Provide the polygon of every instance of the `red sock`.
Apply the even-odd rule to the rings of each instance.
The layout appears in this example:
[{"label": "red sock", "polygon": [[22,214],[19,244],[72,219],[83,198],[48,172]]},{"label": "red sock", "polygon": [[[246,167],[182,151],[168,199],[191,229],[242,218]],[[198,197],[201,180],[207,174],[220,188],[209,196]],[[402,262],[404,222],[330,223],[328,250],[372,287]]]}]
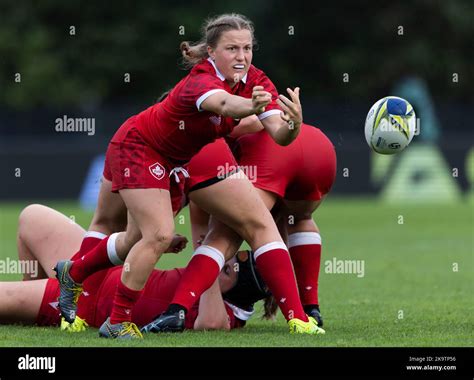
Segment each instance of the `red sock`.
[{"label": "red sock", "polygon": [[319,233],[311,232],[302,232],[289,235],[289,250],[292,261],[294,267],[300,295],[301,301],[303,305],[319,305],[318,298],[318,283],[321,258],[321,238]]},{"label": "red sock", "polygon": [[284,316],[287,320],[297,318],[306,322],[308,321],[307,317],[303,309],[299,296],[292,264],[286,246],[281,242],[271,242],[257,249],[254,253],[257,269],[276,300]]},{"label": "red sock", "polygon": [[134,306],[138,300],[143,290],[134,290],[129,288],[120,281],[119,282],[115,294],[111,313],[110,322],[111,324],[115,324],[123,322],[131,322],[132,318],[132,310]]},{"label": "red sock", "polygon": [[171,304],[177,304],[189,310],[204,292],[213,284],[224,264],[225,260],[223,254],[218,250],[212,247],[206,245],[202,245],[196,249],[180,280]]},{"label": "red sock", "polygon": [[100,243],[103,239],[107,237],[107,235],[98,232],[92,231],[88,231],[84,236],[84,237],[79,250],[72,258],[71,260],[76,260],[80,258]]},{"label": "red sock", "polygon": [[115,240],[118,234],[115,233],[104,239],[97,245],[80,259],[75,260],[70,270],[70,275],[73,280],[78,283],[81,283],[90,275],[100,270],[110,268],[124,263],[117,257],[115,250]]},{"label": "red sock", "polygon": [[[107,235],[94,231],[87,231],[84,237],[79,250],[71,259],[73,261],[80,259],[89,251],[99,244],[101,241],[107,237]],[[78,310],[84,310],[88,308],[86,306],[88,301],[86,297],[80,297],[78,301]],[[77,315],[84,318],[84,315],[79,315],[79,312]]]}]

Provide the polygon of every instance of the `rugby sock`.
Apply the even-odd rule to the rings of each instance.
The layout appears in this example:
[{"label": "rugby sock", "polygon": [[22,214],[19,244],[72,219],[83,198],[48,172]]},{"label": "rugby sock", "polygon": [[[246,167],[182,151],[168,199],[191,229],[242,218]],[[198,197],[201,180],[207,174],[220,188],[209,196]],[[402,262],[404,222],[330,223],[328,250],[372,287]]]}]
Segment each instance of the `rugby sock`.
[{"label": "rugby sock", "polygon": [[218,250],[210,246],[202,245],[196,249],[180,280],[171,304],[179,305],[189,310],[202,294],[205,291],[213,284],[217,277],[225,262],[224,255]]},{"label": "rugby sock", "polygon": [[258,271],[269,288],[285,318],[288,320],[295,318],[307,322],[308,318],[303,309],[299,296],[293,268],[287,248],[282,242],[272,242],[264,245],[256,250],[254,254]]},{"label": "rugby sock", "polygon": [[81,283],[90,275],[100,270],[110,268],[114,266],[123,264],[123,261],[118,258],[115,247],[115,243],[118,233],[115,233],[104,239],[102,241],[80,259],[74,260],[74,263],[71,268],[69,273],[74,282]]},{"label": "rugby sock", "polygon": [[301,301],[303,305],[319,305],[318,298],[318,283],[321,258],[321,238],[319,233],[313,232],[300,232],[289,235],[288,240],[288,245],[291,258],[295,272]]},{"label": "rugby sock", "polygon": [[99,232],[93,231],[87,231],[84,237],[79,250],[76,254],[76,258],[82,257],[96,246],[105,238],[108,236],[104,234]]},{"label": "rugby sock", "polygon": [[131,322],[132,318],[132,310],[134,306],[138,300],[143,290],[134,290],[129,288],[120,281],[119,282],[115,293],[110,319],[110,323],[115,324],[123,322]]},{"label": "rugby sock", "polygon": [[79,250],[72,256],[71,260],[74,261],[84,256],[87,252],[91,250],[100,243],[103,239],[107,237],[108,236],[99,232],[92,231],[88,231],[84,236],[84,237]]}]

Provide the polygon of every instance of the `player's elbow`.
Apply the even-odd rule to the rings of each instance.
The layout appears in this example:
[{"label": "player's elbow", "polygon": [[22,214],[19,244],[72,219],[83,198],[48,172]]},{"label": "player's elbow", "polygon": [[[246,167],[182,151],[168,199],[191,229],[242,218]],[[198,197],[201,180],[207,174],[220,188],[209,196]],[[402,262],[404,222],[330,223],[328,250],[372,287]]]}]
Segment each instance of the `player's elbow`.
[{"label": "player's elbow", "polygon": [[296,136],[290,125],[278,116],[277,118],[273,116],[263,119],[262,123],[268,133],[271,137],[275,143],[281,146],[285,146],[289,145],[293,141]]},{"label": "player's elbow", "polygon": [[273,140],[278,144],[278,145],[286,147],[287,146],[293,141],[287,138],[277,138]]},{"label": "player's elbow", "polygon": [[[274,142],[281,146],[288,146],[293,140],[290,135],[285,133],[281,133],[282,131],[283,130],[279,129],[272,136]],[[285,127],[279,127],[282,128],[287,128]]]}]

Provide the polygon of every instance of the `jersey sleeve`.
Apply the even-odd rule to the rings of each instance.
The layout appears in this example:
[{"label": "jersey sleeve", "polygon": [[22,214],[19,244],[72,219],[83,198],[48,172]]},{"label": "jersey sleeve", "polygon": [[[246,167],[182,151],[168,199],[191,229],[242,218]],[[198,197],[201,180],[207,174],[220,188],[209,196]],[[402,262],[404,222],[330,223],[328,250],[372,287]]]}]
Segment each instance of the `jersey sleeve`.
[{"label": "jersey sleeve", "polygon": [[273,83],[266,75],[262,73],[262,75],[258,79],[255,84],[255,86],[263,86],[265,91],[270,92],[272,96],[272,102],[265,107],[265,112],[258,115],[259,120],[262,120],[269,116],[274,115],[278,115],[283,112],[281,108],[276,101],[278,98],[278,91]]},{"label": "jersey sleeve", "polygon": [[213,94],[220,91],[226,91],[223,83],[217,76],[206,73],[199,73],[199,74],[191,76],[183,88],[183,90],[180,95],[181,101],[187,104],[192,105],[196,107],[198,111],[202,111],[201,107],[200,107],[203,101]]}]

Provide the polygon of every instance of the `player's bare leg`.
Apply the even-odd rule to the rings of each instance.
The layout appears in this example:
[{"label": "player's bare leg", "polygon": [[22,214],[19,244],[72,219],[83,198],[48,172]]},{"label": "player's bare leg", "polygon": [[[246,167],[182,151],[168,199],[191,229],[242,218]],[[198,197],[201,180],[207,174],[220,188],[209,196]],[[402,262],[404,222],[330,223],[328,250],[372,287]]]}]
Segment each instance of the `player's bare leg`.
[{"label": "player's bare leg", "polygon": [[101,327],[98,334],[102,337],[113,338],[140,338],[141,334],[136,325],[131,322],[131,310],[138,299],[145,284],[157,261],[170,245],[174,235],[174,222],[169,191],[161,189],[123,189],[120,193],[141,234],[141,238],[132,248],[126,258],[122,271],[121,281],[118,286],[116,291],[111,315]]},{"label": "player's bare leg", "polygon": [[254,250],[270,242],[282,242],[281,238],[266,204],[260,197],[259,194],[248,179],[241,177],[242,173],[237,173],[214,185],[194,191],[189,194],[190,199],[192,200],[208,213],[228,226],[249,243]]},{"label": "player's bare leg", "polygon": [[124,231],[127,224],[127,209],[119,193],[112,193],[112,182],[102,177],[102,180],[96,209],[88,230],[102,233],[106,235],[109,235],[115,232]]},{"label": "player's bare leg", "polygon": [[60,260],[69,259],[79,248],[85,232],[84,229],[69,218],[55,210],[45,206],[37,204],[33,204],[28,206],[20,213],[18,226],[17,243],[19,260],[32,261],[38,261],[38,271],[36,277],[32,277],[32,273],[24,273],[24,280],[31,280],[54,277],[53,266]]},{"label": "player's bare leg", "polygon": [[[112,193],[112,182],[104,178],[102,178],[98,199],[98,203],[89,229],[86,233],[77,253],[75,255],[77,260],[82,258],[90,252],[104,240],[109,235],[114,232],[123,231],[127,223],[127,211],[124,203],[119,194]],[[77,301],[82,291],[82,281],[89,274],[84,271],[83,267],[89,267],[86,262],[73,266],[75,261],[65,260],[59,260],[54,269],[60,285],[59,307],[64,318],[70,323],[74,322],[77,306]]]},{"label": "player's bare leg", "polygon": [[35,323],[39,312],[46,285],[47,279],[40,280],[9,282],[0,282],[0,324],[7,324],[20,323],[30,325]]},{"label": "player's bare leg", "polygon": [[291,331],[310,333],[319,333],[315,323],[308,320],[300,302],[290,257],[271,215],[266,205],[248,179],[242,177],[242,173],[237,173],[211,186],[194,191],[189,194],[191,200],[227,227],[222,227],[222,235],[231,233],[234,237],[229,239],[226,246],[231,248],[224,248],[224,241],[222,247],[226,253],[221,252],[218,248],[205,244],[199,247],[195,252],[191,261],[188,265],[170,306],[166,312],[152,323],[154,332],[165,331],[179,331],[177,315],[189,309],[197,297],[210,287],[215,280],[225,260],[225,255],[234,255],[238,247],[233,241],[240,241],[240,236],[246,240],[252,248],[257,261],[257,266],[264,280],[279,301],[279,305],[284,315],[289,321]]},{"label": "player's bare leg", "polygon": [[210,215],[199,207],[193,201],[189,201],[189,210],[191,223],[192,241],[193,245],[193,249],[195,249],[202,244],[209,230]]}]

